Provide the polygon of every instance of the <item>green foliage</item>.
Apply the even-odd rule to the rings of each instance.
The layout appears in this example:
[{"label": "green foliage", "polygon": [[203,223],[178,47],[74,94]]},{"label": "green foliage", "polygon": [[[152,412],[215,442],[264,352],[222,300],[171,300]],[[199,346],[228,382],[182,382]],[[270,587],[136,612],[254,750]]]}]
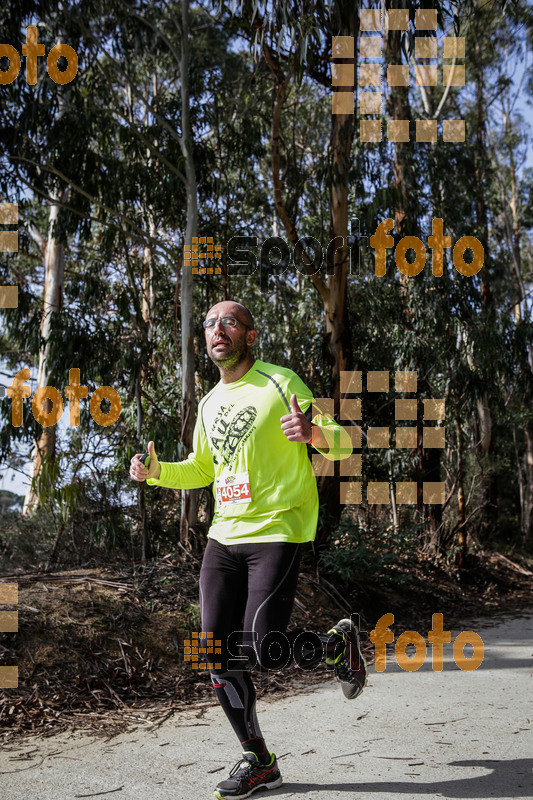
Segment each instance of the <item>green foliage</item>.
[{"label": "green foliage", "polygon": [[65,524],[70,521],[78,505],[80,496],[80,485],[74,482],[61,486],[61,463],[59,458],[52,459],[46,456],[42,456],[41,469],[35,480],[36,490],[41,506],[48,509],[56,522]]},{"label": "green foliage", "polygon": [[184,609],[184,613],[186,617],[188,625],[192,631],[200,631],[201,627],[201,616],[200,605],[197,603],[189,603]]},{"label": "green foliage", "polygon": [[319,563],[327,574],[339,579],[346,586],[365,575],[377,572],[393,583],[404,583],[408,578],[405,573],[408,568],[409,561],[415,557],[420,539],[420,525],[412,524],[397,532],[381,527],[364,528],[352,519],[344,516],[323,550],[320,552]]}]

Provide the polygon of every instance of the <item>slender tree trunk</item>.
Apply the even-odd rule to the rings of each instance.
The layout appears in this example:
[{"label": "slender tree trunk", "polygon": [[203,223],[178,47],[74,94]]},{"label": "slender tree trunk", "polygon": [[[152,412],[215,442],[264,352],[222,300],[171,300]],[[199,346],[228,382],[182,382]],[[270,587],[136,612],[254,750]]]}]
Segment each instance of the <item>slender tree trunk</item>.
[{"label": "slender tree trunk", "polygon": [[[49,210],[49,227],[44,256],[45,266],[45,277],[42,320],[41,325],[41,343],[39,353],[39,365],[37,383],[37,388],[50,385],[50,371],[49,364],[51,349],[51,333],[53,314],[60,311],[63,301],[64,247],[57,239],[57,226],[61,205],[66,199],[68,191],[64,190],[62,194],[57,196],[57,202],[52,203]],[[42,428],[42,432],[32,451],[31,481],[26,492],[22,513],[27,516],[35,510],[39,502],[35,487],[35,481],[40,474],[43,457],[54,458],[56,442],[56,424]],[[43,410],[48,414],[52,408],[51,401],[47,399],[43,403]],[[75,365],[68,365],[69,369]]]},{"label": "slender tree trunk", "polygon": [[398,508],[396,503],[394,485],[394,480],[392,472],[392,466],[389,462],[389,492],[391,508],[391,516],[394,534],[397,535],[400,529],[400,522]]},{"label": "slender tree trunk", "polygon": [[331,260],[328,264],[327,293],[324,303],[326,330],[326,337],[332,370],[333,388],[334,397],[339,397],[340,372],[348,369],[351,364],[351,353],[346,311],[347,277],[349,261],[346,240],[348,233],[348,176],[354,132],[353,127],[353,115],[332,115],[331,128],[332,176],[330,184],[330,240],[342,245],[335,249],[330,248],[330,256]]},{"label": "slender tree trunk", "polygon": [[[151,541],[147,522],[145,488],[145,483],[139,483],[137,490],[137,500],[139,523],[141,534],[141,561],[144,562],[150,558],[152,554],[151,549]],[[143,417],[143,413],[141,393],[141,377],[138,375],[135,387],[136,409],[137,413],[136,422],[136,430],[137,440],[140,446],[142,438]]]},{"label": "slender tree trunk", "polygon": [[[330,242],[327,255],[327,273],[326,292],[321,293],[324,309],[326,350],[331,370],[331,394],[338,409],[340,401],[340,372],[352,369],[354,365],[346,304],[349,256],[346,244],[349,230],[348,179],[354,135],[354,114],[332,114],[330,133],[331,171],[329,182],[330,230]],[[320,502],[325,506],[326,512],[333,525],[339,520],[343,507],[340,503],[340,476],[336,474],[332,477],[324,476],[319,479]],[[358,23],[355,7],[351,9],[346,8],[342,21],[343,28],[341,34],[354,36]],[[330,531],[325,531],[317,537],[318,546],[325,541]],[[357,61],[353,69],[357,75]],[[357,107],[357,95],[354,102]]]},{"label": "slender tree trunk", "polygon": [[526,450],[525,456],[526,464],[526,489],[525,493],[526,497],[525,502],[523,524],[523,545],[529,548],[533,542],[533,435],[528,427],[525,432]]},{"label": "slender tree trunk", "polygon": [[[419,215],[418,193],[415,189],[418,185],[413,164],[413,143],[395,142],[394,147],[394,159],[393,164],[394,186],[397,191],[398,200],[394,213],[395,233],[396,239],[415,234]],[[439,481],[441,469],[441,451],[437,449],[424,450],[420,439],[417,449],[419,463],[417,473],[418,484],[417,513],[427,524],[424,528],[422,545],[425,551],[432,555],[436,555],[440,548],[438,533],[442,519],[442,509],[440,505],[423,505],[423,481]],[[408,88],[399,86],[390,87],[388,102],[388,110],[390,118],[395,121],[412,119],[410,106]],[[401,31],[389,31],[386,37],[385,49],[386,63],[397,64],[402,62]],[[410,327],[413,313],[408,304],[407,297],[407,276],[400,274],[401,294],[405,324]],[[429,388],[423,379],[419,377],[417,392],[423,396]],[[403,7],[396,3],[394,7]]]},{"label": "slender tree trunk", "polygon": [[510,163],[511,195],[511,200],[510,205],[512,221],[512,234],[511,234],[513,258],[513,286],[515,294],[514,310],[514,318],[517,325],[522,320],[522,309],[521,304],[524,299],[524,290],[522,278],[521,263],[520,240],[521,236],[517,194],[516,175],[513,150],[511,146],[509,149]]},{"label": "slender tree trunk", "polygon": [[[181,88],[182,134],[180,143],[185,162],[185,171],[187,183],[187,219],[185,237],[185,243],[192,245],[192,237],[197,235],[198,216],[197,193],[197,185],[193,149],[193,139],[190,116],[189,77],[190,48],[189,31],[189,0],[183,0],[181,21],[182,33],[180,70]],[[190,268],[182,268],[181,291],[182,394],[182,420],[181,441],[187,454],[192,450],[195,412],[196,408],[195,386],[194,333],[193,306],[193,276]],[[196,490],[182,490],[181,498],[180,541],[187,548],[191,548],[190,533],[197,521]]]},{"label": "slender tree trunk", "polygon": [[[394,186],[398,191],[399,201],[395,209],[394,218],[396,236],[400,238],[411,233],[416,219],[416,213],[412,207],[415,197],[411,197],[409,193],[409,186],[413,184],[413,179],[410,161],[410,143],[395,142],[394,147],[394,157],[393,164]],[[407,87],[395,86],[390,88],[388,100],[388,112],[391,120],[411,120],[411,115]],[[386,37],[385,48],[386,63],[397,64],[401,63],[401,53],[400,31],[390,31]],[[402,275],[402,282],[405,286],[405,276]]]},{"label": "slender tree trunk", "polygon": [[[61,207],[69,197],[69,189],[55,184],[50,191],[52,201],[49,208],[48,237],[43,252],[45,271],[43,299],[43,314],[41,322],[37,389],[50,384],[51,373],[50,366],[51,344],[51,333],[53,314],[61,310],[63,302],[64,256],[64,245],[58,241],[57,228]],[[39,503],[35,487],[35,482],[41,471],[43,457],[55,458],[57,425],[43,427],[41,434],[32,451],[31,479],[25,497],[22,514],[29,515],[35,510]],[[54,124],[60,125],[69,108],[70,86],[57,87],[57,111]],[[52,409],[52,402],[47,399],[43,403],[43,411],[48,414]],[[59,40],[64,42],[63,33],[59,31]],[[68,370],[75,365],[67,365]]]},{"label": "slender tree trunk", "polygon": [[[135,391],[137,415],[136,430],[139,449],[143,449],[142,437],[144,414],[142,402],[142,386],[149,384],[151,377],[152,338],[153,340],[152,321],[154,305],[154,257],[151,243],[157,236],[157,228],[153,212],[145,198],[145,210],[150,238],[150,242],[144,245],[143,254],[142,297],[141,310],[144,323],[147,346],[147,352],[136,381]],[[139,483],[137,490],[138,512],[141,537],[141,559],[144,563],[153,556],[150,531],[146,509],[145,483]],[[157,88],[157,77],[154,73],[152,77],[153,103],[156,112]],[[147,163],[151,169],[157,171],[157,161],[154,162],[150,149],[146,150]],[[145,113],[145,127],[149,124],[148,102]],[[158,143],[156,138],[155,143],[156,148]]]},{"label": "slender tree trunk", "polygon": [[[522,272],[522,262],[520,244],[521,235],[515,160],[512,146],[509,146],[509,156],[511,191],[510,205],[512,230],[510,236],[513,258],[513,285],[515,293],[514,316],[515,322],[518,326],[524,319],[529,319],[529,314],[527,308],[527,301]],[[524,430],[525,446],[525,485],[521,487],[521,523],[523,544],[528,547],[533,541],[533,431],[530,425],[526,425]],[[533,348],[528,345],[528,365],[531,378],[533,378]],[[520,463],[517,463],[521,478]],[[525,306],[522,312],[522,302]]]},{"label": "slender tree trunk", "polygon": [[459,548],[458,559],[458,567],[464,568],[466,561],[468,543],[467,542],[466,517],[466,507],[464,489],[464,468],[463,445],[463,439],[459,409],[456,403],[454,403],[456,410],[457,444],[458,468],[458,528],[457,543]]},{"label": "slender tree trunk", "polygon": [[[490,286],[489,269],[490,260],[488,234],[488,219],[485,192],[485,179],[487,155],[485,143],[485,106],[486,92],[484,82],[481,45],[482,36],[475,36],[473,52],[476,98],[475,102],[476,114],[476,133],[475,156],[476,191],[475,205],[476,223],[479,239],[484,249],[485,259],[485,266],[481,273],[481,290],[482,314],[485,324],[489,325],[494,311],[493,297]],[[484,544],[488,541],[490,530],[497,522],[498,509],[497,486],[493,465],[494,442],[492,416],[488,392],[484,392],[477,402],[480,435],[478,449],[484,457],[484,476],[483,483],[484,505],[482,521],[481,539]],[[483,10],[476,10],[476,26],[483,26]]]}]

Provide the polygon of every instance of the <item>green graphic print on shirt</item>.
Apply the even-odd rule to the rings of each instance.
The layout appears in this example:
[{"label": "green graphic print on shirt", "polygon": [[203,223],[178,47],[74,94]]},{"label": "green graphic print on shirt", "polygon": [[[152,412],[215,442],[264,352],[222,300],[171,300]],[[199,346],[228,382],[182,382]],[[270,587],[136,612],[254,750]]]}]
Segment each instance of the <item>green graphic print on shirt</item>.
[{"label": "green graphic print on shirt", "polygon": [[[218,503],[214,486],[216,509],[208,536],[226,544],[253,541],[272,541],[306,542],[314,539],[318,514],[318,496],[315,479],[305,443],[290,442],[281,429],[280,417],[291,412],[290,399],[294,393],[304,414],[312,403],[313,395],[300,378],[291,370],[256,360],[251,368],[240,380],[226,384],[220,382],[200,401],[194,434],[193,451],[186,460],[177,463],[161,462],[161,474],[158,480],[150,479],[149,484],[181,489],[204,487],[219,478],[219,483],[226,484],[242,473],[248,473],[250,492],[250,501],[237,503]],[[345,458],[352,452],[350,437],[333,419],[319,415],[312,421],[321,427],[330,443],[330,451],[324,454],[328,459]]]},{"label": "green graphic print on shirt", "polygon": [[253,406],[247,406],[239,411],[235,411],[235,402],[227,406],[221,406],[208,435],[212,446],[214,466],[221,463],[231,470],[236,459],[237,451],[246,441],[256,429],[257,409]]}]

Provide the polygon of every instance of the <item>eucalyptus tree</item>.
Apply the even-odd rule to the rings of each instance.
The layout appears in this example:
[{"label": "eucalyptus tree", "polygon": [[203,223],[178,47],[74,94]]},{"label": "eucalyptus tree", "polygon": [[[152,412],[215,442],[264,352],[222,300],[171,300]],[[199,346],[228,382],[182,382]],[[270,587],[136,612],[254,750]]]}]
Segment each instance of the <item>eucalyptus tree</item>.
[{"label": "eucalyptus tree", "polygon": [[[37,386],[49,385],[53,377],[54,346],[53,337],[54,321],[63,304],[64,258],[65,239],[77,229],[72,214],[66,216],[62,210],[71,202],[70,192],[61,180],[55,166],[68,154],[80,165],[83,161],[84,135],[73,138],[72,126],[76,124],[71,102],[72,85],[59,83],[44,73],[44,61],[37,60],[37,71],[30,82],[19,76],[9,84],[2,86],[4,93],[4,124],[0,143],[3,166],[2,190],[7,199],[20,201],[21,222],[37,248],[38,259],[43,265],[43,306],[40,322],[40,339],[38,353]],[[68,42],[79,50],[79,39],[76,32],[54,4],[39,5],[23,3],[15,8],[2,10],[3,33],[10,36],[13,46],[20,51],[26,36],[25,26],[39,21],[34,27],[40,47],[50,49],[57,39]],[[56,445],[56,426],[44,427],[39,434],[33,425],[32,473],[35,478],[40,472],[42,458],[53,459]],[[25,497],[24,511],[32,510],[36,500],[31,484]],[[37,205],[29,202],[30,195],[39,196],[44,200],[45,213],[35,213]],[[15,314],[8,321],[11,332],[15,332]],[[43,404],[43,411],[50,412],[51,402],[47,398]],[[49,168],[44,162],[50,160]]]},{"label": "eucalyptus tree", "polygon": [[[257,104],[252,92],[243,92],[229,104],[226,98],[238,81],[245,84],[252,76],[246,57],[230,44],[230,37],[201,10],[181,4],[95,3],[64,5],[62,26],[80,54],[80,73],[72,90],[68,114],[57,127],[34,119],[36,106],[43,120],[53,103],[43,87],[37,107],[31,94],[14,94],[8,131],[13,133],[13,142],[6,135],[4,153],[14,181],[24,181],[38,211],[30,231],[38,242],[39,196],[48,197],[46,180],[53,180],[69,197],[64,199],[55,232],[61,234],[69,278],[64,287],[69,303],[56,318],[47,341],[54,349],[47,362],[72,351],[72,342],[87,356],[84,367],[107,363],[100,346],[91,354],[73,331],[85,316],[88,342],[97,342],[93,326],[104,326],[112,341],[105,352],[115,356],[115,368],[108,382],[126,389],[125,419],[132,427],[115,448],[118,463],[125,461],[133,445],[123,443],[137,439],[137,449],[150,429],[171,457],[185,457],[194,421],[196,335],[202,330],[193,313],[193,289],[202,306],[205,302],[201,278],[193,287],[190,267],[183,268],[183,244],[198,231],[199,221],[219,229],[220,192],[236,190],[250,207],[258,157],[262,151],[261,132],[253,121]],[[197,509],[191,495],[184,500],[181,541],[186,547]],[[230,229],[242,224],[244,208],[229,208],[225,220]],[[149,555],[150,543],[143,525],[144,555]],[[144,497],[139,496],[139,513],[144,516]],[[181,443],[174,432],[181,420]],[[182,378],[181,392],[176,384],[176,374]]]},{"label": "eucalyptus tree", "polygon": [[505,388],[506,406],[518,415],[515,419],[512,413],[506,418],[512,428],[520,502],[520,525],[523,543],[531,544],[533,537],[533,431],[530,411],[533,385],[533,341],[531,331],[531,307],[530,290],[532,266],[530,229],[531,221],[528,217],[528,188],[527,152],[531,142],[531,129],[519,111],[519,101],[524,98],[529,88],[527,64],[533,20],[531,9],[526,3],[516,2],[504,14],[495,15],[490,20],[491,41],[497,44],[497,50],[504,56],[490,62],[488,94],[493,101],[486,104],[486,146],[494,177],[494,192],[492,224],[492,240],[498,263],[504,267],[496,288],[503,312],[507,317],[511,313],[515,326],[514,335],[510,335],[514,360],[513,373]]}]

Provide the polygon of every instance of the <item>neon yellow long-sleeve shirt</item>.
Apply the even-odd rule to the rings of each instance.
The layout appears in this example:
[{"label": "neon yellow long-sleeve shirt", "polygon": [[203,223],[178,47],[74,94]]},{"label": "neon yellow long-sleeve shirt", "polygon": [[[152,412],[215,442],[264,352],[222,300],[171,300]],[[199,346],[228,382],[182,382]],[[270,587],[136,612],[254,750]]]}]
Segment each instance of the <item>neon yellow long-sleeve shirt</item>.
[{"label": "neon yellow long-sleeve shirt", "polygon": [[[214,482],[216,509],[208,536],[226,544],[248,541],[261,542],[305,542],[314,540],[318,513],[318,496],[315,479],[305,444],[289,441],[281,429],[280,416],[291,413],[290,398],[295,393],[300,407],[304,413],[314,400],[312,394],[300,378],[291,370],[256,360],[251,368],[240,380],[225,384],[220,381],[200,402],[194,433],[193,451],[186,460],[177,463],[161,462],[160,479],[149,479],[148,484],[178,489],[200,488]],[[327,415],[318,415],[313,420],[324,433],[331,449],[323,454],[329,459],[346,458],[352,451],[351,440],[346,431]]]}]

